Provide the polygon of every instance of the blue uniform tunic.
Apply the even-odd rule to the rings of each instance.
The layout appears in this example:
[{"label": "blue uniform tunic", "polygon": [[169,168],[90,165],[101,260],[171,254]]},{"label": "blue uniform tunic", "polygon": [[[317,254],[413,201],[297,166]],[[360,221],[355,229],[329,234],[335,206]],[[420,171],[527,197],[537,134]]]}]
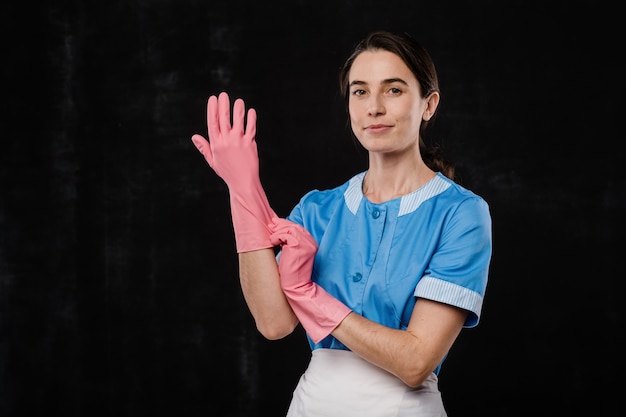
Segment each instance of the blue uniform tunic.
[{"label": "blue uniform tunic", "polygon": [[[420,189],[398,198],[378,204],[371,203],[362,193],[362,183],[366,172],[361,172],[336,188],[325,190],[312,190],[303,196],[287,218],[301,225],[310,232],[319,245],[313,269],[312,280],[357,313],[373,321],[394,329],[406,329],[418,296],[462,308],[469,312],[465,327],[475,327],[478,323],[486,288],[492,248],[491,221],[488,205],[482,198],[439,173]],[[326,348],[349,350],[339,341],[330,335],[315,345],[309,337],[311,349]],[[441,363],[434,372],[439,374]]]}]

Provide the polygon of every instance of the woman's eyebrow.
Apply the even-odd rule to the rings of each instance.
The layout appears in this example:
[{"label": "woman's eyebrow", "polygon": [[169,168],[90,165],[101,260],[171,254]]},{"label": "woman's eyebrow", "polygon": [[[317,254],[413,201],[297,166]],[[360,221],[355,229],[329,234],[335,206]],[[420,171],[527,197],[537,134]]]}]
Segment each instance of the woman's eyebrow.
[{"label": "woman's eyebrow", "polygon": [[408,86],[408,83],[404,80],[400,78],[388,78],[390,79],[386,79],[381,82],[381,85],[388,84],[396,83],[397,82],[405,85]]},{"label": "woman's eyebrow", "polygon": [[[380,85],[386,85],[398,82],[399,83],[403,84],[408,86],[408,83],[404,80],[400,78],[389,78],[381,81]],[[353,80],[349,85],[350,87],[354,85],[367,85],[368,83],[364,81],[357,80]]]},{"label": "woman's eyebrow", "polygon": [[351,82],[350,82],[349,86],[352,87],[350,86],[357,85],[367,85],[367,82],[363,81],[355,80]]}]

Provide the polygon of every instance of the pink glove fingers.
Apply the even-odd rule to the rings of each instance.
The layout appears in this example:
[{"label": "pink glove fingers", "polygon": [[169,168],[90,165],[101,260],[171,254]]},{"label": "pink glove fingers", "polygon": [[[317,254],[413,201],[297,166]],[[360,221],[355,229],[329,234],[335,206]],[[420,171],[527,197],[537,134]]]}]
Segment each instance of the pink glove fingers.
[{"label": "pink glove fingers", "polygon": [[230,115],[228,106],[224,110],[222,101],[220,101],[220,129],[229,128],[240,136],[244,137],[244,117],[245,109],[243,100],[238,99],[234,101],[233,110],[232,126],[230,126]]},{"label": "pink glove fingers", "polygon": [[[207,107],[207,122],[209,139],[213,142],[219,140],[220,132],[220,124],[218,118],[218,113],[217,109],[218,105],[218,98],[215,96],[210,96],[208,100]],[[226,100],[228,100],[228,96],[226,96]]]},{"label": "pink glove fingers", "polygon": [[194,134],[192,137],[192,141],[196,147],[205,158],[211,167],[213,168],[213,158],[211,150],[209,143],[205,138],[198,134]]}]

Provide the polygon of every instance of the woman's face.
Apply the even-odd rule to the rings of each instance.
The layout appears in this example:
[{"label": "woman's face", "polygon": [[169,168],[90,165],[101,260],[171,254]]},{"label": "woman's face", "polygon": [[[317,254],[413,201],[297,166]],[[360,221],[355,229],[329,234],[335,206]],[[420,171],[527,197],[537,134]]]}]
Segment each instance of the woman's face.
[{"label": "woman's face", "polygon": [[422,98],[419,83],[411,71],[401,58],[395,54],[384,50],[362,52],[354,61],[349,74],[349,111],[351,124],[354,134],[363,146],[370,152],[390,153],[403,151],[412,147],[419,147],[419,133],[422,120],[428,120],[432,114],[426,98]]}]

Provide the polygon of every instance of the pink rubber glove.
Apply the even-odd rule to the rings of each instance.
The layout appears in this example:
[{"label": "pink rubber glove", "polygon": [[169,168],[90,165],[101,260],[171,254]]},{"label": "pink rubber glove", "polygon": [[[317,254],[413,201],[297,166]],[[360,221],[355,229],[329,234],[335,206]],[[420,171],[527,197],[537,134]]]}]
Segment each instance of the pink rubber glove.
[{"label": "pink rubber glove", "polygon": [[332,332],[351,311],[348,307],[328,293],[320,286],[311,281],[311,276],[316,252],[318,247],[316,242],[306,229],[295,223],[282,218],[277,221],[275,232],[270,238],[275,245],[283,244],[279,260],[279,269],[281,286],[292,309],[314,343],[318,343]]},{"label": "pink rubber glove", "polygon": [[192,136],[193,143],[205,158],[210,166],[226,183],[229,191],[231,212],[237,251],[238,253],[273,247],[270,241],[271,227],[278,217],[270,206],[260,181],[257,145],[255,140],[256,128],[256,111],[252,108],[248,109],[247,122],[244,130],[245,105],[242,99],[235,100],[233,108],[233,121],[231,127],[230,103],[228,93],[222,92],[218,97],[212,96],[208,99],[207,110],[207,120],[209,141],[197,133]]}]

